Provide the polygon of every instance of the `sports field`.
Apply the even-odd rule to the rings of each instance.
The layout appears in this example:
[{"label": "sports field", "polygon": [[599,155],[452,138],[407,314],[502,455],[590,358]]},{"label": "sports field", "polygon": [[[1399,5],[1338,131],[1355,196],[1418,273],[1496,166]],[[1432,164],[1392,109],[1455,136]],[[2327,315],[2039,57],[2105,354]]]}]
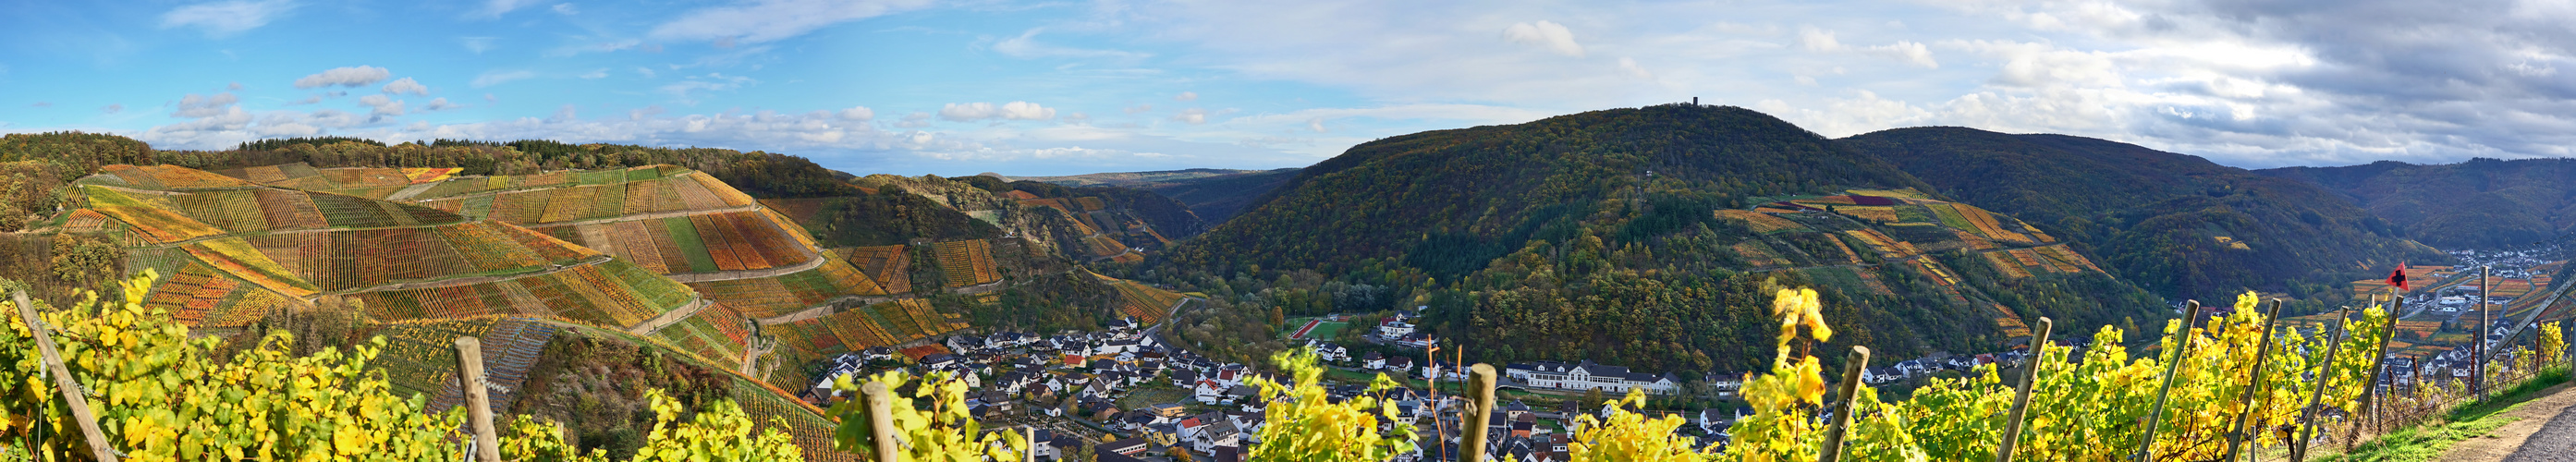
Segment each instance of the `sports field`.
[{"label": "sports field", "polygon": [[1288,330],[1282,333],[1290,339],[1316,338],[1327,339],[1336,338],[1340,332],[1350,326],[1349,322],[1328,321],[1323,318],[1296,318],[1287,320]]}]

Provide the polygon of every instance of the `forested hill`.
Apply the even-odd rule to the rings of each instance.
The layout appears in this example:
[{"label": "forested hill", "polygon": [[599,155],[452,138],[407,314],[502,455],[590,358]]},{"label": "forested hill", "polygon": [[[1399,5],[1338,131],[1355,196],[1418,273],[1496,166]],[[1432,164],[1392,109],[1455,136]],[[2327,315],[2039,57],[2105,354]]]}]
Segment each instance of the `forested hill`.
[{"label": "forested hill", "polygon": [[1220,223],[1233,217],[1255,200],[1262,198],[1298,176],[1299,167],[1268,170],[1195,169],[1168,171],[1109,173],[1048,177],[1014,177],[1006,179],[1044,182],[1072,186],[1112,186],[1148,190],[1186,204],[1191,212],[1209,223]]},{"label": "forested hill", "polygon": [[[2053,317],[2069,330],[2155,322],[2165,316],[2157,297],[2105,274],[2064,242],[2007,216],[1926,194],[1932,187],[1886,163],[1772,117],[1740,108],[1670,105],[1580,113],[1516,125],[1427,132],[1366,143],[1311,168],[1242,214],[1148,262],[1152,271],[1219,295],[1325,276],[1338,280],[1309,295],[1253,289],[1255,297],[1285,299],[1285,316],[1427,305],[1424,325],[1442,340],[1456,340],[1474,361],[1591,360],[1663,371],[1745,371],[1759,366],[1777,328],[1765,302],[1780,288],[1816,288],[1837,334],[1831,347],[1867,344],[1893,361],[1935,351],[1998,351],[2039,316]],[[1208,325],[1181,330],[1189,338]]]},{"label": "forested hill", "polygon": [[2347,291],[2326,289],[2333,284],[2368,277],[2370,272],[2407,260],[2419,263],[2445,261],[2447,257],[2406,239],[2408,232],[2386,223],[2342,197],[2309,184],[2268,177],[2191,156],[2098,139],[2048,134],[2013,135],[1950,126],[1886,130],[1837,140],[1851,150],[1872,154],[1913,174],[1954,199],[2010,214],[2078,243],[2125,279],[2170,297],[2207,299],[2250,288],[2286,292],[2298,298],[2339,295]]},{"label": "forested hill", "polygon": [[2495,160],[2481,158],[2458,164],[2420,165],[2391,161],[2343,167],[2296,167],[2256,170],[2258,174],[2313,183],[2358,201],[2379,217],[2401,227],[2421,242],[2446,248],[2509,248],[2568,233],[2576,226],[2576,159]]},{"label": "forested hill", "polygon": [[1422,270],[1443,279],[1476,270],[1532,239],[1568,239],[1582,223],[1627,207],[1611,198],[1638,199],[1648,189],[1675,199],[1725,208],[1745,208],[1754,197],[1838,191],[1838,187],[1899,188],[1925,186],[1921,182],[1875,158],[1842,149],[1822,137],[1765,114],[1734,107],[1669,105],[1578,113],[1523,124],[1425,132],[1373,141],[1300,171],[1297,177],[1229,221],[1166,254],[1179,267],[1227,272],[1249,268],[1313,268],[1331,275],[1359,268],[1369,260]]}]

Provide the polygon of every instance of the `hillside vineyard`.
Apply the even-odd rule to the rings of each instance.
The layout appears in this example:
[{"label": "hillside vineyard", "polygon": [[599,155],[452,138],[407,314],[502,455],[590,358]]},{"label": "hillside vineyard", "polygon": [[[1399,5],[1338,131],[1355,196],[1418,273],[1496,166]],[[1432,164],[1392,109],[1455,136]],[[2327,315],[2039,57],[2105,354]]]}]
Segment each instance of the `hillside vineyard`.
[{"label": "hillside vineyard", "polygon": [[[96,457],[86,431],[132,458],[456,459],[481,427],[509,460],[885,460],[881,456],[1001,461],[1486,460],[1982,460],[2005,454],[2046,460],[2209,459],[2358,445],[2491,389],[2566,377],[2561,320],[2574,316],[2552,193],[2537,185],[2562,163],[2511,161],[2250,171],[2104,139],[1925,126],[1830,139],[1745,108],[1672,104],[1380,138],[1308,167],[1262,171],[1201,169],[1050,177],[853,175],[783,154],[535,141],[272,139],[221,151],[163,151],[121,136],[69,133],[0,135],[0,289],[29,298],[4,351],[20,358],[0,410],[38,418],[0,427],[0,446],[73,459]],[[77,417],[53,368],[91,391]],[[2511,206],[2434,207],[2446,200]]]}]

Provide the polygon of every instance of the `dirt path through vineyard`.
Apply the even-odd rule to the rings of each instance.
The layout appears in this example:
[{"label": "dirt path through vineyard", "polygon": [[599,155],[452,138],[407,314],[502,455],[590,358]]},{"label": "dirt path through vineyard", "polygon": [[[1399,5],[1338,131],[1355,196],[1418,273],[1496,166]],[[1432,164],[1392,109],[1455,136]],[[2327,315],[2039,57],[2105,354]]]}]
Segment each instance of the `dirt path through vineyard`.
[{"label": "dirt path through vineyard", "polygon": [[2561,384],[2543,392],[2541,396],[2500,414],[2520,419],[2497,428],[2486,435],[2460,441],[2452,445],[2438,460],[2445,461],[2487,462],[2504,461],[2576,461],[2576,392],[2570,392],[2570,384]]}]

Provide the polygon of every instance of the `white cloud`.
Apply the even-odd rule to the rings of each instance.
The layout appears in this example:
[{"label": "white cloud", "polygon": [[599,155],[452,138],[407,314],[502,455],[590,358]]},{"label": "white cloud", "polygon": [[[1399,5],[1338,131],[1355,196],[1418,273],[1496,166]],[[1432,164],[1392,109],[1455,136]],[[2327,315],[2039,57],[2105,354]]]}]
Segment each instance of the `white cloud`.
[{"label": "white cloud", "polygon": [[608,68],[600,68],[592,71],[581,74],[576,77],[583,79],[598,79],[608,77]]},{"label": "white cloud", "polygon": [[1198,95],[1193,92],[1185,91],[1174,97],[1174,101],[1193,101],[1198,99]]},{"label": "white cloud", "polygon": [[738,43],[762,43],[801,35],[826,26],[926,7],[930,0],[742,0],[730,5],[698,9],[683,14],[678,18],[654,27],[649,34],[653,39],[671,41],[705,41],[732,40]]},{"label": "white cloud", "polygon": [[1328,130],[1323,124],[1325,118],[1319,117],[1314,117],[1307,120],[1308,128],[1315,133],[1326,133]]},{"label": "white cloud", "polygon": [[873,110],[864,106],[851,107],[853,108],[844,109],[838,112],[839,117],[845,120],[856,121],[867,121],[873,119],[875,115]]},{"label": "white cloud", "polygon": [[1524,22],[1510,25],[1503,32],[1504,37],[1511,42],[1540,47],[1561,55],[1572,57],[1583,57],[1585,53],[1584,47],[1575,41],[1570,31],[1563,25],[1550,21],[1542,21],[1532,23]]},{"label": "white cloud", "polygon": [[499,37],[481,36],[472,36],[468,37],[459,37],[458,39],[461,45],[471,52],[477,54],[483,53],[491,49]]},{"label": "white cloud", "polygon": [[496,18],[509,12],[538,3],[538,0],[486,0],[483,7],[473,12],[469,17],[486,18]]},{"label": "white cloud", "polygon": [[371,108],[370,116],[400,116],[405,114],[405,102],[400,100],[394,100],[382,95],[367,95],[359,98],[359,104]]},{"label": "white cloud", "polygon": [[429,88],[418,83],[412,78],[406,77],[389,83],[382,87],[381,91],[386,94],[402,94],[407,93],[417,95],[427,95]]},{"label": "white cloud", "polygon": [[121,104],[110,104],[101,109],[102,113],[109,114],[116,114],[122,112],[124,108]]},{"label": "white cloud", "polygon": [[450,109],[461,108],[465,106],[452,104],[445,97],[439,97],[432,100],[424,106],[423,111],[438,111]]},{"label": "white cloud", "polygon": [[923,128],[931,125],[930,120],[934,117],[929,112],[914,112],[907,115],[895,125],[900,128]]},{"label": "white cloud", "polygon": [[551,10],[557,14],[569,16],[580,14],[578,9],[573,3],[559,3],[552,6]]},{"label": "white cloud", "polygon": [[640,66],[635,68],[635,71],[646,78],[653,78],[657,76],[657,72],[647,67],[642,67]]},{"label": "white cloud", "polygon": [[1621,57],[1618,61],[1618,69],[1624,74],[1641,79],[1651,80],[1655,78],[1654,74],[1650,72],[1638,64],[1633,58],[1627,57]]},{"label": "white cloud", "polygon": [[1153,105],[1149,104],[1140,104],[1140,105],[1123,108],[1122,111],[1128,114],[1135,114],[1147,112],[1153,110]]},{"label": "white cloud", "polygon": [[311,95],[303,99],[288,103],[288,105],[301,105],[318,103],[323,99],[323,95]]},{"label": "white cloud", "polygon": [[946,104],[937,114],[942,119],[958,122],[963,122],[993,119],[1014,120],[1046,120],[1055,118],[1056,109],[1043,107],[1039,104],[1020,101],[1014,101],[999,106],[982,102]]},{"label": "white cloud", "polygon": [[293,82],[294,87],[300,89],[319,88],[332,86],[359,87],[370,85],[390,78],[390,73],[387,69],[370,66],[356,66],[335,68],[300,78]]},{"label": "white cloud", "polygon": [[204,118],[224,114],[239,101],[239,97],[231,93],[218,93],[206,98],[195,94],[185,95],[171,116],[185,118]]},{"label": "white cloud", "polygon": [[238,82],[231,82],[226,86],[227,90],[232,91],[239,91],[245,88],[243,85]]},{"label": "white cloud", "polygon": [[1209,112],[1201,108],[1191,108],[1182,111],[1171,118],[1171,120],[1188,123],[1193,125],[1206,123]]},{"label": "white cloud", "polygon": [[163,14],[161,20],[161,28],[196,27],[203,28],[208,36],[221,38],[264,26],[279,16],[292,10],[297,5],[287,0],[271,0],[259,1],[237,0],[231,1],[202,3],[179,7]]},{"label": "white cloud", "polygon": [[1036,41],[1035,37],[1044,29],[1035,27],[1018,36],[998,41],[991,45],[990,49],[1008,56],[1023,58],[1061,57],[1084,58],[1113,58],[1131,60],[1152,57],[1150,53],[1133,52],[1120,50],[1089,49],[1059,46]]},{"label": "white cloud", "polygon": [[470,82],[470,86],[476,88],[482,88],[517,80],[521,80],[536,77],[536,73],[524,70],[513,70],[509,71],[491,70],[480,74]]},{"label": "white cloud", "polygon": [[703,76],[690,76],[685,80],[661,86],[656,89],[657,92],[670,94],[684,104],[694,105],[697,101],[692,98],[691,92],[716,91],[727,91],[737,89],[749,84],[757,84],[757,80],[742,76],[729,76],[719,73],[711,73]]},{"label": "white cloud", "polygon": [[1811,27],[1802,27],[1796,41],[1802,49],[1813,52],[1828,53],[1852,52],[1895,59],[1922,67],[1938,69],[1939,65],[1926,45],[1920,43],[1901,40],[1888,45],[1855,47],[1840,43],[1833,32]]}]

